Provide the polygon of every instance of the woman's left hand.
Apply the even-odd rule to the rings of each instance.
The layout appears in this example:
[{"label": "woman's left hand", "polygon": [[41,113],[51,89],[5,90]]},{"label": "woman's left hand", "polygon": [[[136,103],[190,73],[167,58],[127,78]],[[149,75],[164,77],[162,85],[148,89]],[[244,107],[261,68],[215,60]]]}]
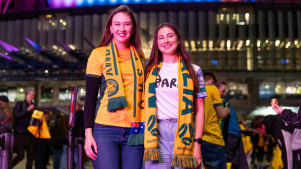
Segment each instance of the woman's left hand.
[{"label": "woman's left hand", "polygon": [[194,157],[196,158],[198,165],[201,165],[202,161],[201,150],[201,144],[195,142],[194,145],[194,149],[193,154],[194,152]]}]

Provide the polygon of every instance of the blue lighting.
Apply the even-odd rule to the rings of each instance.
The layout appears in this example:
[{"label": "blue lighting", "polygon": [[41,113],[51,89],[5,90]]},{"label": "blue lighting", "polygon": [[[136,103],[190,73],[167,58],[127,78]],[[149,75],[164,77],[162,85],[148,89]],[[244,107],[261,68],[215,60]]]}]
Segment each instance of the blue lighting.
[{"label": "blue lighting", "polygon": [[213,65],[217,65],[218,64],[218,60],[211,60],[211,64]]},{"label": "blue lighting", "polygon": [[101,5],[105,5],[106,4],[106,0],[98,0],[98,4]]},{"label": "blue lighting", "polygon": [[137,3],[137,4],[142,2],[140,1],[142,0],[132,0],[133,3]]},{"label": "blue lighting", "polygon": [[282,59],[280,60],[281,64],[289,64],[289,59]]},{"label": "blue lighting", "polygon": [[79,6],[84,6],[85,5],[84,1],[85,3],[85,0],[76,0],[76,6],[81,7]]},{"label": "blue lighting", "polygon": [[95,0],[87,0],[87,5],[89,6],[93,6],[95,4]]},{"label": "blue lighting", "polygon": [[127,4],[131,1],[129,0],[121,0],[122,3]]},{"label": "blue lighting", "polygon": [[25,36],[25,40],[33,47],[39,52],[41,49],[41,48],[37,43],[26,37]]},{"label": "blue lighting", "polygon": [[110,4],[115,5],[113,4],[118,4],[118,0],[110,0],[109,3]]}]

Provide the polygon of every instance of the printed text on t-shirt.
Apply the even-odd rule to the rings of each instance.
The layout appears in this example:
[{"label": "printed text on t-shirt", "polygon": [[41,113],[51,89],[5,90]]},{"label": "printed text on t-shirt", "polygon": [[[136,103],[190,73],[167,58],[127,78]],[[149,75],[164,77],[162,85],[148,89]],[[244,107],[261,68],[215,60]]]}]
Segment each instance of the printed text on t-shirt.
[{"label": "printed text on t-shirt", "polygon": [[[156,88],[158,88],[161,84],[161,88],[162,88],[166,87],[171,88],[175,87],[178,88],[176,81],[177,83],[177,79],[176,78],[172,78],[169,83],[169,79],[165,78],[162,80],[160,81],[159,77],[158,79],[157,77],[156,84]],[[162,81],[162,83],[160,82]]]}]

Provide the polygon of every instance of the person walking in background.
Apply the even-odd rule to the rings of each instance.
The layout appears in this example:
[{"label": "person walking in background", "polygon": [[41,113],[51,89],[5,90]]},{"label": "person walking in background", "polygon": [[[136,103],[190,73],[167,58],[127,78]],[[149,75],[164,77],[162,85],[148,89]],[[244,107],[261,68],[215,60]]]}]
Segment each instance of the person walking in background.
[{"label": "person walking in background", "polygon": [[17,155],[13,160],[12,162],[13,166],[14,166],[23,160],[25,151],[27,156],[26,169],[31,169],[33,164],[34,156],[34,146],[32,143],[32,139],[35,137],[28,131],[27,127],[30,125],[30,121],[33,111],[36,107],[33,101],[34,101],[35,95],[35,91],[31,89],[26,92],[25,96],[25,100],[17,102],[13,110],[14,117],[15,121],[15,125],[14,129],[15,133],[15,137],[19,137],[23,139],[25,145],[16,146],[15,149],[15,153],[17,153]]},{"label": "person walking in background", "polygon": [[251,164],[255,164],[256,159],[258,162],[258,147],[259,135],[257,131],[252,128],[251,131],[251,132],[250,136],[253,148],[253,150],[251,156],[252,157]]},{"label": "person walking in background", "polygon": [[301,152],[301,146],[299,143],[301,139],[301,130],[292,125],[288,125],[283,119],[280,113],[276,115],[260,116],[255,116],[251,123],[251,127],[254,129],[258,130],[263,133],[266,133],[272,135],[280,149],[281,149],[282,155],[281,155],[283,163],[283,168],[286,169],[299,169],[301,164],[300,156]]},{"label": "person walking in background", "polygon": [[12,133],[13,131],[13,115],[10,107],[9,106],[9,98],[8,100],[7,96],[1,95],[0,98],[0,134],[5,133]]},{"label": "person walking in background", "polygon": [[[85,133],[85,149],[87,156],[91,158],[95,169],[141,169],[143,161],[143,153],[144,119],[142,111],[143,102],[142,100],[144,76],[144,56],[141,47],[138,33],[139,33],[133,11],[127,6],[123,5],[112,10],[108,18],[107,24],[102,38],[100,47],[93,50],[88,60],[86,72],[86,91],[84,117]],[[99,88],[101,97],[97,98]]]},{"label": "person walking in background", "polygon": [[200,67],[196,65],[192,65],[182,39],[177,29],[172,25],[168,23],[163,23],[156,29],[151,53],[149,61],[145,71],[146,78],[145,83],[145,111],[146,115],[145,148],[144,157],[146,169],[171,169],[173,166],[175,169],[186,168],[194,168],[201,164],[201,150],[202,134],[204,122],[204,99],[207,95],[205,90],[202,72]]},{"label": "person walking in background", "polygon": [[[35,169],[47,169],[47,164],[49,163],[49,159],[51,151],[51,146],[49,145],[37,144],[35,147],[35,155],[34,159]],[[49,122],[51,118],[52,115],[50,111],[48,110],[44,110],[43,113],[43,118],[46,120],[43,122],[47,123],[47,126],[49,126]]]},{"label": "person walking in background", "polygon": [[224,106],[218,89],[215,85],[216,83],[216,79],[214,74],[210,72],[205,72],[204,74],[205,86],[208,97],[205,98],[205,122],[203,135],[202,154],[204,166],[211,169],[226,169],[226,157],[225,144],[222,133],[221,128],[219,121],[221,119],[225,119],[230,113],[230,109]]},{"label": "person walking in background", "polygon": [[267,134],[266,133],[265,128],[254,128],[258,133],[257,151],[257,157],[259,164],[259,166],[261,166],[263,162],[264,154],[264,145],[267,138]]},{"label": "person walking in background", "polygon": [[[84,138],[85,134],[84,121],[84,117],[83,104],[81,100],[78,100],[76,104],[75,122],[75,126],[73,130],[73,134],[74,138],[79,139]],[[78,165],[78,160],[79,151],[84,151],[80,149],[79,149],[77,145],[74,149],[74,169],[76,169]],[[85,169],[85,166],[83,162],[82,167],[84,169]],[[78,140],[79,142],[84,141],[82,140]]]},{"label": "person walking in background", "polygon": [[224,107],[228,107],[230,110],[230,115],[225,119],[221,121],[222,130],[223,136],[225,143],[227,162],[227,163],[231,164],[231,168],[236,169],[241,169],[239,168],[247,169],[249,168],[246,157],[244,151],[243,144],[241,138],[241,132],[240,127],[237,120],[237,116],[235,111],[232,107],[229,101],[227,100],[226,95],[227,83],[223,81],[219,80],[216,85],[217,86],[223,101]]},{"label": "person walking in background", "polygon": [[241,130],[241,136],[244,148],[244,152],[245,152],[248,164],[250,166],[252,159],[253,146],[251,141],[251,137],[250,137],[252,132],[248,129],[247,124],[247,122],[245,118],[244,117],[240,117],[239,119],[239,123]]},{"label": "person walking in background", "polygon": [[266,157],[266,161],[270,162],[272,161],[274,148],[276,148],[276,144],[275,141],[271,135],[267,135],[267,148]]},{"label": "person walking in background", "polygon": [[67,167],[67,145],[68,141],[67,140],[68,130],[69,114],[65,114],[61,112],[56,114],[56,119],[54,125],[50,128],[51,134],[53,139],[57,139],[64,140],[63,143],[54,145],[53,148],[53,169],[66,169]]}]

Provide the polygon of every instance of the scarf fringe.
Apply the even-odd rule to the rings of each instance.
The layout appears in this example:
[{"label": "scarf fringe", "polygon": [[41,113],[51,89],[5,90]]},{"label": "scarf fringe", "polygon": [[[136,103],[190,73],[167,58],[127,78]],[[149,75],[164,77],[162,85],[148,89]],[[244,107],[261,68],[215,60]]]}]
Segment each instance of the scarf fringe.
[{"label": "scarf fringe", "polygon": [[144,133],[140,134],[132,134],[129,136],[128,143],[130,145],[134,145],[132,146],[137,145],[143,145],[144,143]]},{"label": "scarf fringe", "polygon": [[108,107],[107,105],[108,112],[116,112],[117,109],[124,108],[128,106],[125,97],[117,97],[115,98],[110,98],[108,102]]},{"label": "scarf fringe", "polygon": [[144,155],[143,160],[146,161],[150,161],[159,160],[159,152],[158,148],[145,148],[144,153]]},{"label": "scarf fringe", "polygon": [[192,168],[196,168],[198,166],[197,161],[194,157],[193,155],[183,154],[174,154],[172,161],[171,166],[176,167]]}]

